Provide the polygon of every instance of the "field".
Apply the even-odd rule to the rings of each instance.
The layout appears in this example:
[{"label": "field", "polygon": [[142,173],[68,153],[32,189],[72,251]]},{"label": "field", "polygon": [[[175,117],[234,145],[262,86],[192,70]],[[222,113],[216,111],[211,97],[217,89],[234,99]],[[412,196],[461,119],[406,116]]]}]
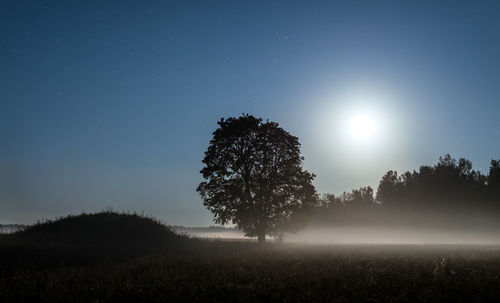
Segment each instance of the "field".
[{"label": "field", "polygon": [[461,302],[496,301],[500,293],[500,246],[463,246],[389,245],[307,245],[270,243],[261,247],[254,242],[230,241],[200,241],[196,240],[197,244],[181,252],[172,253],[167,251],[128,257],[72,260],[67,254],[43,259],[37,263],[26,262],[19,256],[14,263],[3,259],[0,277],[0,302],[179,302],[266,302],[270,301],[289,302],[435,302],[450,301]]}]

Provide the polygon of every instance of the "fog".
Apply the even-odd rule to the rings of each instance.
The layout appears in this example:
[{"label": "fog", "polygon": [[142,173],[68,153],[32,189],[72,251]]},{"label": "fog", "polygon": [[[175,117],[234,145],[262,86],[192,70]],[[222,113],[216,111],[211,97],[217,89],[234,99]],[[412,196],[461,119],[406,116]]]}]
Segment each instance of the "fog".
[{"label": "fog", "polygon": [[[309,227],[295,233],[286,233],[284,241],[290,243],[331,244],[477,244],[500,245],[500,238],[497,232],[463,231],[458,231],[427,228],[418,229],[404,228],[400,228],[396,229],[392,228],[360,226],[345,226],[341,227]],[[250,240],[254,238],[245,237],[243,232],[236,232],[194,232],[188,233],[193,237],[205,239],[232,239],[239,240],[246,239]],[[271,240],[272,236],[267,238]]]},{"label": "fog", "polygon": [[246,237],[245,237],[243,232],[233,231],[235,232],[212,232],[196,231],[192,231],[188,233],[184,233],[190,236],[198,238],[213,239],[250,239]]},{"label": "fog", "polygon": [[437,229],[419,229],[401,228],[397,229],[377,227],[360,227],[353,226],[349,227],[323,228],[308,228],[296,233],[290,233],[286,235],[286,242],[317,243],[344,244],[500,244],[498,234],[492,233],[488,233],[441,230]]},{"label": "fog", "polygon": [[[492,210],[469,208],[463,208],[445,211],[412,209],[353,209],[341,208],[334,211],[317,213],[312,216],[307,224],[296,232],[285,232],[283,241],[291,243],[355,244],[488,244],[495,245],[500,244],[500,223],[497,212]],[[250,239],[245,237],[243,232],[236,229],[227,229],[222,231],[199,228],[190,230],[186,233],[198,238],[227,239]]]}]

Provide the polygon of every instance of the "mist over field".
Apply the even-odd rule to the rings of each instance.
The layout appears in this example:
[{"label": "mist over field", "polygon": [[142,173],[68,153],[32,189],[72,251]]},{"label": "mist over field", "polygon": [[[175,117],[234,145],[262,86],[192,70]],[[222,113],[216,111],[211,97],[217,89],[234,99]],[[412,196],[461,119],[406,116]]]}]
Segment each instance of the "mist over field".
[{"label": "mist over field", "polygon": [[[405,194],[401,187],[398,191],[399,200],[393,203],[386,195],[387,206],[375,201],[370,189],[363,188],[349,193],[345,193],[338,197],[333,195],[325,195],[321,197],[319,203],[309,214],[309,218],[302,228],[295,232],[284,232],[281,240],[288,243],[359,244],[470,244],[485,245],[500,245],[500,210],[497,205],[488,198],[479,199],[451,200],[449,191],[433,192],[433,194],[449,197],[442,201],[435,198],[429,202],[424,199],[415,201],[404,198]],[[196,236],[212,238],[243,238],[244,234],[235,227],[227,230],[198,233],[192,233]],[[379,186],[379,198],[382,191]]]},{"label": "mist over field", "polygon": [[[429,228],[413,229],[403,227],[399,229],[378,227],[356,226],[347,226],[345,227],[308,227],[296,233],[286,233],[284,242],[289,243],[318,244],[422,244],[462,244],[467,245],[471,244],[484,245],[500,245],[500,240],[497,232],[478,231],[453,231]],[[244,236],[244,232],[193,232],[189,234],[197,238],[206,239],[222,239],[249,240],[249,238]],[[268,240],[273,240],[270,236]]]},{"label": "mist over field", "polygon": [[[444,229],[428,227],[414,228],[404,226],[395,228],[394,226],[388,227],[360,225],[360,226],[351,225],[352,226],[324,227],[307,227],[295,233],[285,233],[284,242],[289,243],[320,244],[462,244],[493,245],[500,245],[500,238],[498,234],[498,229],[494,230],[462,229]],[[247,240],[252,238],[245,237],[243,232],[236,232],[190,232],[189,234],[195,237],[205,239],[232,239]],[[269,241],[274,239],[270,236]]]},{"label": "mist over field", "polygon": [[[500,222],[496,213],[481,211],[474,209],[464,210],[443,214],[434,212],[416,211],[382,211],[378,209],[374,211],[366,212],[352,212],[340,211],[330,218],[329,223],[314,217],[303,228],[296,232],[285,232],[284,237],[284,243],[329,244],[459,244],[500,245]],[[235,228],[173,228],[176,232],[193,236],[198,238],[213,239],[248,239],[243,232]],[[269,241],[274,238],[268,237]]]},{"label": "mist over field", "polygon": [[497,233],[493,232],[458,231],[427,228],[418,229],[404,228],[404,227],[396,229],[392,228],[358,226],[350,226],[348,227],[326,228],[307,228],[294,234],[287,234],[287,242],[296,243],[325,244],[464,244],[499,245],[500,241]]}]

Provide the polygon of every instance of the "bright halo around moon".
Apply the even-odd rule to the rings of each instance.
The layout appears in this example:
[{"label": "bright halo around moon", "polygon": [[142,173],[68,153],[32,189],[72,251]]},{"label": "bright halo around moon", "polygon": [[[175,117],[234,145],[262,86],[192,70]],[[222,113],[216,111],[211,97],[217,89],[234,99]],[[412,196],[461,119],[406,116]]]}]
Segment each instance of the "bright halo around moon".
[{"label": "bright halo around moon", "polygon": [[374,114],[366,112],[359,112],[354,114],[347,119],[347,129],[349,137],[354,141],[359,142],[365,142],[374,140],[378,134],[379,128],[377,118]]}]

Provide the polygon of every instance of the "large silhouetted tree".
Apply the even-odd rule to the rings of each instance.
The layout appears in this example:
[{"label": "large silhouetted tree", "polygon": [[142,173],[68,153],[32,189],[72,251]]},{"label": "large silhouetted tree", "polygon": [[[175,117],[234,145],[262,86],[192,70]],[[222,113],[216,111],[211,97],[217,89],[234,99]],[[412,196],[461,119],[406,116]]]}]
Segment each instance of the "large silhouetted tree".
[{"label": "large silhouetted tree", "polygon": [[302,168],[303,158],[300,154],[300,145],[297,137],[293,136],[273,122],[267,122],[249,115],[244,115],[237,118],[222,119],[218,122],[219,128],[214,132],[203,161],[204,167],[201,171],[205,180],[199,185],[197,190],[200,194],[206,207],[214,214],[216,223],[225,224],[231,222],[243,230],[247,236],[257,236],[259,242],[265,242],[265,234],[275,236],[286,230],[293,230],[300,226],[307,209],[314,205],[317,200],[314,187],[311,183],[315,176]]}]

